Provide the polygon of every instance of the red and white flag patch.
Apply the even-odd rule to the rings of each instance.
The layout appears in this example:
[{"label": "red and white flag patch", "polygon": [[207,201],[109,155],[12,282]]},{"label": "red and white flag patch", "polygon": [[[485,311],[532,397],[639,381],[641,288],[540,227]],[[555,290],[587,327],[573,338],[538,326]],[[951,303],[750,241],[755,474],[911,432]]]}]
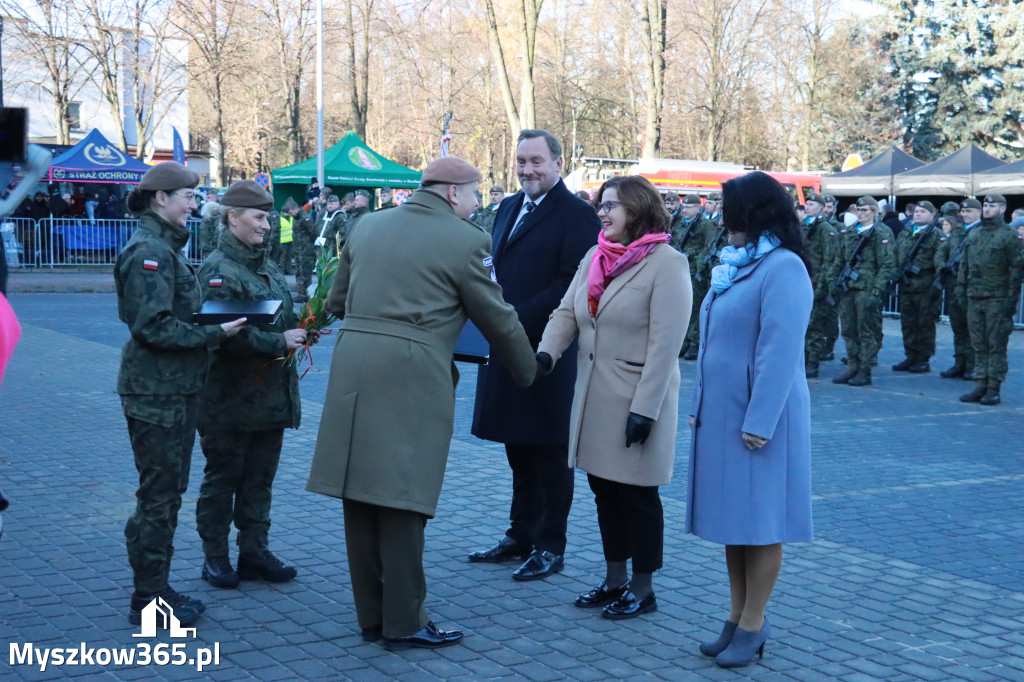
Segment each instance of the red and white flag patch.
[{"label": "red and white flag patch", "polygon": [[145,259],[142,265],[143,269],[150,270],[158,270],[158,265],[159,267],[158,261],[154,260]]},{"label": "red and white flag patch", "polygon": [[889,240],[887,239],[885,239],[880,243],[885,244],[889,244]]},{"label": "red and white flag patch", "polygon": [[213,278],[209,280],[209,287],[218,287],[222,286],[223,282],[222,278]]}]

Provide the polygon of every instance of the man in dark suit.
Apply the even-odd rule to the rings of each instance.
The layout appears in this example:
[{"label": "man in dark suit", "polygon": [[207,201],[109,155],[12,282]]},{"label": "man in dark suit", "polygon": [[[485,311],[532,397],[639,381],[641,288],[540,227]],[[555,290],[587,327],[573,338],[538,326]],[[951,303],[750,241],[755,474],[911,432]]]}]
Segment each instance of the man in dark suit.
[{"label": "man in dark suit", "polygon": [[[519,388],[505,368],[494,363],[479,368],[472,433],[479,438],[504,443],[514,482],[510,514],[511,526],[495,547],[469,555],[470,561],[498,563],[514,558],[528,558],[512,577],[518,580],[537,580],[562,570],[566,539],[566,527],[573,494],[573,472],[568,465],[568,428],[576,374],[575,341],[549,376],[539,377],[529,389]],[[517,148],[517,174],[523,191],[503,200],[495,217],[492,238],[494,276],[502,288],[504,299],[514,307],[535,350],[549,317],[565,293],[583,256],[596,242],[600,224],[594,208],[571,193],[560,179],[563,160],[559,140],[544,130],[521,131]]]}]

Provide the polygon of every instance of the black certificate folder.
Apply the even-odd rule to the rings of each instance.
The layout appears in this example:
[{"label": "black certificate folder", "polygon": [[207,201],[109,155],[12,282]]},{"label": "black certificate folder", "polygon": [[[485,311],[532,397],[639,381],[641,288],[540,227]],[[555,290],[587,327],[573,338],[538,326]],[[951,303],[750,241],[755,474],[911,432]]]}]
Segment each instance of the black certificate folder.
[{"label": "black certificate folder", "polygon": [[458,338],[454,351],[454,361],[478,364],[487,364],[489,355],[489,345],[480,332],[471,321],[467,321],[466,325]]},{"label": "black certificate folder", "polygon": [[279,300],[257,301],[229,301],[215,300],[204,302],[201,308],[193,317],[193,323],[200,325],[208,325],[225,323],[244,317],[248,323],[257,324],[271,324],[276,322],[281,313],[283,302]]}]

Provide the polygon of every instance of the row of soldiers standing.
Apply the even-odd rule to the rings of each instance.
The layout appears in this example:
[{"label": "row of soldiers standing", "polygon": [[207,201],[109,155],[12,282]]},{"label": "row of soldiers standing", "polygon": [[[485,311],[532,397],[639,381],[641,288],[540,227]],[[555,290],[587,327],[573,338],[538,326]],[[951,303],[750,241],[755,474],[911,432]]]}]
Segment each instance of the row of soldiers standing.
[{"label": "row of soldiers standing", "polygon": [[[340,196],[327,187],[310,201],[308,214],[292,197],[287,199],[279,212],[272,211],[268,217],[272,230],[267,241],[273,259],[285,274],[296,274],[297,301],[305,301],[315,267],[318,249],[323,246],[331,252],[345,243],[361,218],[370,211],[371,193],[362,189]],[[205,216],[200,226],[200,240],[205,254],[212,251],[216,246],[220,221],[219,211],[215,210]],[[381,203],[377,210],[395,207],[391,188],[384,187],[380,189]]]},{"label": "row of soldiers standing", "polygon": [[[918,204],[897,239],[881,219],[879,203],[870,196],[861,197],[839,221],[836,217],[836,198],[813,193],[806,199],[804,224],[813,272],[814,304],[805,342],[806,376],[818,377],[820,362],[834,359],[833,346],[841,328],[847,351],[847,370],[832,381],[853,386],[868,386],[882,341],[882,311],[894,290],[898,290],[905,359],[891,369],[926,374],[935,351],[936,327],[944,295],[954,337],[955,364],[940,374],[945,378],[962,378],[977,381],[975,389],[959,397],[962,401],[993,405],[1000,403],[1000,385],[1006,379],[1008,343],[1024,277],[1024,239],[1005,223],[1006,199],[1000,195],[988,195],[983,203],[973,198],[945,204],[941,213],[928,200]],[[696,360],[699,343],[699,307],[710,286],[710,269],[718,264],[717,253],[728,243],[721,219],[721,194],[712,193],[704,206],[696,193],[682,198],[669,191],[664,205],[673,217],[670,243],[689,258],[695,303],[682,354],[686,360]],[[942,213],[953,218],[948,233],[938,225]]]}]

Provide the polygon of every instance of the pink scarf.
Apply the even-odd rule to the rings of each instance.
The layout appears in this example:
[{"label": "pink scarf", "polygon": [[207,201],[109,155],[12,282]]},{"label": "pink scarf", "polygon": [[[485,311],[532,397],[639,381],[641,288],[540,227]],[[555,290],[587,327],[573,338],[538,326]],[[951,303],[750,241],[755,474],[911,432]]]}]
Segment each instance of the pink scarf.
[{"label": "pink scarf", "polygon": [[671,236],[667,233],[654,233],[646,234],[627,245],[619,244],[605,239],[603,231],[598,233],[598,248],[594,255],[587,277],[588,308],[592,317],[596,316],[600,300],[608,284],[617,276],[640,261],[659,244],[669,242]]}]

